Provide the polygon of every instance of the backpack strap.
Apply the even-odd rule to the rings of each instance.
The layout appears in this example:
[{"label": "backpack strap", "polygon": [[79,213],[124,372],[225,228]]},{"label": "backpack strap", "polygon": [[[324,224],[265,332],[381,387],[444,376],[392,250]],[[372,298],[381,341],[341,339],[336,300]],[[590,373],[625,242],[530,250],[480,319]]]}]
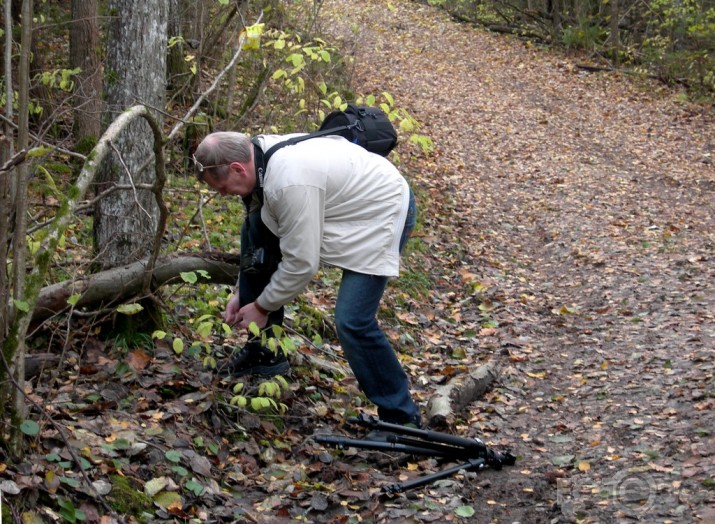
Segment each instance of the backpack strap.
[{"label": "backpack strap", "polygon": [[354,129],[360,130],[362,123],[358,120],[353,123],[339,127],[324,129],[300,136],[289,139],[278,143],[269,148],[263,155],[263,162],[264,170],[272,155],[281,148],[301,142],[310,139],[330,135],[337,135],[342,131]]}]

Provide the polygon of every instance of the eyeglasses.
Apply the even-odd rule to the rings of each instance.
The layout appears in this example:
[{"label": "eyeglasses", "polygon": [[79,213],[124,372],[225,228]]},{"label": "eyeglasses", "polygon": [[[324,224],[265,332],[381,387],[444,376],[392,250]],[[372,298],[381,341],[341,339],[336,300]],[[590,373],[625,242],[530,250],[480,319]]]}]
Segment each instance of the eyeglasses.
[{"label": "eyeglasses", "polygon": [[195,156],[196,155],[192,155],[192,159],[196,168],[201,176],[203,176],[204,172],[205,171],[209,169],[230,165],[230,163],[224,163],[212,165],[205,166],[198,161]]}]

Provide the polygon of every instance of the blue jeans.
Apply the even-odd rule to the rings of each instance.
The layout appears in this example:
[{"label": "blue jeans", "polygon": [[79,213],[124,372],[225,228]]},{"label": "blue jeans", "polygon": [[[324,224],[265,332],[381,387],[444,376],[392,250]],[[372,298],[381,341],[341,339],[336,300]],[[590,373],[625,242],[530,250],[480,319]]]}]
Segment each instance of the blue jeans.
[{"label": "blue jeans", "polygon": [[[335,309],[335,320],[337,332],[344,353],[364,393],[378,407],[378,415],[382,421],[400,424],[414,422],[420,411],[410,395],[408,379],[390,343],[378,324],[376,316],[382,297],[388,281],[388,277],[364,274],[344,269]],[[410,192],[410,204],[400,243],[401,252],[416,224],[416,206],[414,195]]]}]

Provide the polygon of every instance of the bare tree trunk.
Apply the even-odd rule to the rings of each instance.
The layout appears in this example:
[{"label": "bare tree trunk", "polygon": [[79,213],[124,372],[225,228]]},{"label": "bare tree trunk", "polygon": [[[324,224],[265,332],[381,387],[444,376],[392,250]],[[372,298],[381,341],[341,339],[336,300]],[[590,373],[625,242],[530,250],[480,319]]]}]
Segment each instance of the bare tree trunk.
[{"label": "bare tree trunk", "polygon": [[[166,4],[160,0],[111,0],[109,7],[109,13],[119,13],[110,21],[105,78],[106,105],[105,110],[105,122],[112,122],[120,112],[136,104],[162,109],[164,99],[166,58]],[[102,270],[145,258],[151,249],[158,216],[158,208],[150,193],[138,191],[116,191],[107,198],[100,200],[95,211],[95,244]],[[116,152],[100,169],[97,192],[101,192],[114,184],[130,185],[151,184],[153,169],[142,169],[147,159],[152,158],[151,131],[144,120],[134,121],[112,144]]]},{"label": "bare tree trunk", "polygon": [[167,63],[167,83],[170,90],[174,90],[181,84],[180,79],[189,72],[188,65],[184,58],[184,47],[182,27],[182,19],[181,4],[180,0],[169,0],[168,29],[168,38],[177,40],[168,50]]},{"label": "bare tree trunk", "polygon": [[559,41],[561,35],[562,27],[561,29],[562,21],[562,11],[561,4],[560,0],[547,0],[547,12],[551,18],[551,24],[552,39],[557,42]]},{"label": "bare tree trunk", "polygon": [[[0,404],[4,406],[9,398],[7,413],[0,412],[0,418],[9,419],[9,426],[3,438],[7,438],[8,448],[11,454],[16,457],[22,457],[22,435],[20,428],[26,414],[24,391],[25,369],[25,340],[17,338],[10,345],[8,339],[4,339],[2,366],[11,365],[10,374],[13,378],[13,385],[4,384],[0,399]],[[27,215],[26,210],[26,197],[28,182],[28,164],[23,162],[16,168],[17,182],[17,191],[15,195],[14,209],[15,224],[13,238],[13,273],[12,292],[14,307],[19,309],[25,301]],[[21,48],[18,77],[18,149],[26,149],[29,143],[29,86],[33,4],[32,0],[24,0],[22,6],[22,25]]]},{"label": "bare tree trunk", "polygon": [[[3,127],[6,140],[0,142],[0,164],[4,165],[13,155],[14,149],[14,131],[10,123],[14,113],[12,102],[13,98],[12,45],[12,23],[11,2],[4,2],[4,61],[5,90],[6,104],[4,109],[7,120]],[[8,260],[8,243],[11,236],[10,227],[12,220],[12,201],[10,177],[0,173],[0,260]],[[8,317],[9,281],[7,269],[7,264],[0,264],[0,349],[2,347],[8,332],[9,321]]]},{"label": "bare tree trunk", "polygon": [[[102,167],[98,178],[97,191],[101,192],[116,184],[133,186],[134,190],[116,191],[98,202],[95,209],[94,237],[99,269],[107,269],[146,258],[151,254],[159,220],[159,206],[152,193],[136,188],[141,184],[153,185],[154,179],[152,143],[152,133],[145,120],[132,122],[124,133],[111,143],[115,152]],[[167,4],[162,0],[110,0],[109,13],[118,13],[109,23],[107,54],[105,70],[105,118],[108,123],[128,107],[139,104],[163,110],[166,82]],[[159,311],[147,301],[142,303],[147,313],[142,319],[130,319],[148,321],[142,326],[120,326],[120,329],[149,330],[160,321]],[[161,113],[156,113],[155,119],[161,123]]]},{"label": "bare tree trunk", "polygon": [[[85,153],[95,144],[101,133],[101,94],[102,82],[100,56],[100,45],[98,15],[98,0],[72,0],[72,22],[70,28],[70,68],[80,68],[81,72],[75,77],[74,126],[75,144],[79,145],[80,152]],[[81,147],[86,140],[90,141],[91,147]]]},{"label": "bare tree trunk", "polygon": [[610,30],[609,41],[613,54],[613,60],[615,65],[618,66],[620,58],[620,47],[619,22],[619,0],[610,0]]}]

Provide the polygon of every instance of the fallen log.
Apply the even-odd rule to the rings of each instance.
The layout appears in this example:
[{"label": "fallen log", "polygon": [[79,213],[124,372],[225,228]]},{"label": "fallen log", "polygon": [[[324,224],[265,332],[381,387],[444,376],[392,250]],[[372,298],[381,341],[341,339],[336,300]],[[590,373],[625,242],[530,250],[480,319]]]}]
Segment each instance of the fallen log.
[{"label": "fallen log", "polygon": [[[119,304],[132,298],[141,292],[148,261],[139,261],[131,264],[110,269],[76,279],[58,283],[45,287],[40,291],[32,317],[33,323],[41,321],[68,308],[68,299],[74,295],[80,295],[73,308],[87,307],[98,308]],[[152,275],[152,288],[156,289],[167,284],[181,282],[181,273],[195,272],[198,282],[208,282],[216,284],[235,284],[239,271],[238,255],[219,253],[191,254],[164,256],[157,260]]]},{"label": "fallen log", "polygon": [[440,387],[429,399],[427,405],[427,415],[430,427],[450,426],[457,411],[464,409],[470,403],[479,398],[491,389],[492,385],[498,378],[498,369],[495,363],[488,363],[467,374],[459,375],[451,380],[448,384]]}]

